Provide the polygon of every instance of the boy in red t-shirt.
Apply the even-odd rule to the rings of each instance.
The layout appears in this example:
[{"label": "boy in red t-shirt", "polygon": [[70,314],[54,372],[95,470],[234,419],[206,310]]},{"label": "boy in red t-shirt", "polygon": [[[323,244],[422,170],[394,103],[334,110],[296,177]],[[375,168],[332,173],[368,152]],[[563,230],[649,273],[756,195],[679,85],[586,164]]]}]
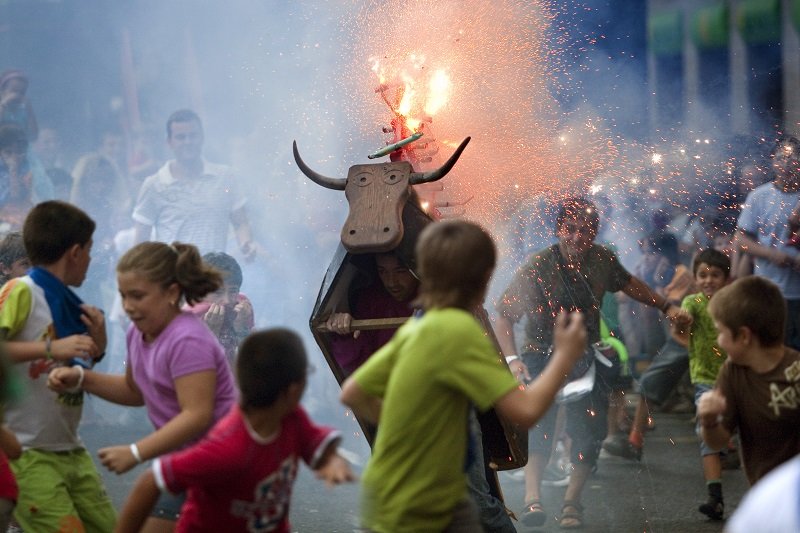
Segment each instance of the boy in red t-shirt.
[{"label": "boy in red t-shirt", "polygon": [[239,403],[195,446],[155,459],[151,468],[140,476],[118,519],[117,532],[133,532],[139,530],[162,490],[178,493],[187,490],[187,496],[176,527],[176,532],[189,531],[228,532],[257,530],[287,532],[291,491],[296,475],[299,456],[329,485],[355,480],[348,464],[336,451],[340,433],[331,429],[313,424],[299,403],[306,385],[307,359],[300,337],[287,329],[272,329],[251,334],[241,345],[236,365],[240,396]]}]

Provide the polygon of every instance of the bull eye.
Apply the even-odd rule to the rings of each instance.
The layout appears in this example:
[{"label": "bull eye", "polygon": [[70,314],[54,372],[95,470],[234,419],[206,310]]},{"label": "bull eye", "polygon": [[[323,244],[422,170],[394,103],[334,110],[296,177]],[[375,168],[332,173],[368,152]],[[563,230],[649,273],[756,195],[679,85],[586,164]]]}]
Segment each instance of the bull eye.
[{"label": "bull eye", "polygon": [[388,227],[384,227],[383,230],[385,232],[389,232],[390,230],[390,228]]},{"label": "bull eye", "polygon": [[356,230],[352,229],[350,231],[349,229],[349,234],[352,235],[354,235],[356,232]]},{"label": "bull eye", "polygon": [[353,178],[356,184],[360,187],[364,187],[370,185],[373,181],[373,177],[371,173],[362,171],[357,174]]},{"label": "bull eye", "polygon": [[401,177],[395,170],[390,171],[384,174],[384,182],[390,185],[396,184],[400,181]]}]

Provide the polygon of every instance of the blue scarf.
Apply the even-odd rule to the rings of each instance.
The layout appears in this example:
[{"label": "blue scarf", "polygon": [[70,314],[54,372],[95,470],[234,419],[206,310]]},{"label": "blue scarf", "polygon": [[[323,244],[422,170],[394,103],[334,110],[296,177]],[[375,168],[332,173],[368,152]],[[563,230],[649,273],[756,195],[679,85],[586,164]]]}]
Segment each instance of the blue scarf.
[{"label": "blue scarf", "polygon": [[88,328],[80,318],[83,312],[80,306],[83,302],[72,290],[50,272],[40,267],[33,267],[28,274],[34,282],[44,290],[46,300],[50,309],[57,338],[64,338],[76,334],[88,334]]}]

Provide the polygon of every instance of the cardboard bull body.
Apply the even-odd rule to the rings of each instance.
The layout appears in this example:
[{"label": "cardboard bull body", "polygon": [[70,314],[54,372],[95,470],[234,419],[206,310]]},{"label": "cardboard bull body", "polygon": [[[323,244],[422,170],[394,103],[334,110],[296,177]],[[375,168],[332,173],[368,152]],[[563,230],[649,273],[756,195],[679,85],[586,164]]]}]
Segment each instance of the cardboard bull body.
[{"label": "cardboard bull body", "polygon": [[[341,233],[341,242],[326,273],[310,319],[311,330],[339,384],[343,382],[346,377],[332,350],[331,334],[325,327],[326,320],[332,313],[341,311],[339,306],[351,297],[351,289],[364,274],[365,255],[393,251],[404,264],[416,275],[415,268],[414,248],[419,235],[426,225],[435,222],[421,207],[412,185],[433,182],[445,176],[452,168],[469,141],[468,137],[441,168],[425,173],[414,172],[410,163],[403,161],[384,163],[355,165],[350,168],[346,179],[327,178],[307,167],[294,143],[294,155],[299,168],[313,181],[327,188],[344,191],[349,203],[350,211]],[[501,419],[492,410],[479,416],[488,461],[501,470],[519,468],[527,462],[527,432],[517,431],[513,425]],[[404,319],[374,317],[368,320],[353,320],[353,330],[376,328],[397,328]],[[494,336],[485,311],[481,310],[475,315],[489,335]],[[369,443],[373,442],[375,429],[358,420]]]}]

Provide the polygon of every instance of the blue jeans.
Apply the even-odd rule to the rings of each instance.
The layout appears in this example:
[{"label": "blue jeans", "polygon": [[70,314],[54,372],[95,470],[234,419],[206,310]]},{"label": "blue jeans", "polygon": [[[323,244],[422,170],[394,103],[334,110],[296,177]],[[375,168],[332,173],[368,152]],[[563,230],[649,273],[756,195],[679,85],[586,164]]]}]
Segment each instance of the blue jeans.
[{"label": "blue jeans", "polygon": [[[565,430],[572,440],[571,451],[571,460],[573,464],[583,464],[594,466],[607,433],[607,417],[609,396],[613,379],[603,373],[604,366],[596,363],[597,375],[593,390],[588,396],[564,405],[566,415]],[[529,432],[529,452],[549,456],[552,449],[556,417],[558,406],[554,404]],[[528,368],[530,375],[534,380],[543,371],[548,361],[547,357],[535,352],[527,352],[521,355],[523,361]]]},{"label": "blue jeans", "polygon": [[640,377],[639,382],[640,393],[647,401],[657,405],[661,404],[667,399],[689,367],[688,349],[678,343],[670,337],[658,352],[650,365]]},{"label": "blue jeans", "polygon": [[481,523],[485,531],[493,533],[515,533],[516,529],[511,520],[502,501],[492,495],[486,477],[486,467],[484,459],[482,443],[482,432],[473,408],[471,409],[469,419],[471,433],[475,443],[474,458],[467,471],[467,482],[469,494],[477,508]]}]

